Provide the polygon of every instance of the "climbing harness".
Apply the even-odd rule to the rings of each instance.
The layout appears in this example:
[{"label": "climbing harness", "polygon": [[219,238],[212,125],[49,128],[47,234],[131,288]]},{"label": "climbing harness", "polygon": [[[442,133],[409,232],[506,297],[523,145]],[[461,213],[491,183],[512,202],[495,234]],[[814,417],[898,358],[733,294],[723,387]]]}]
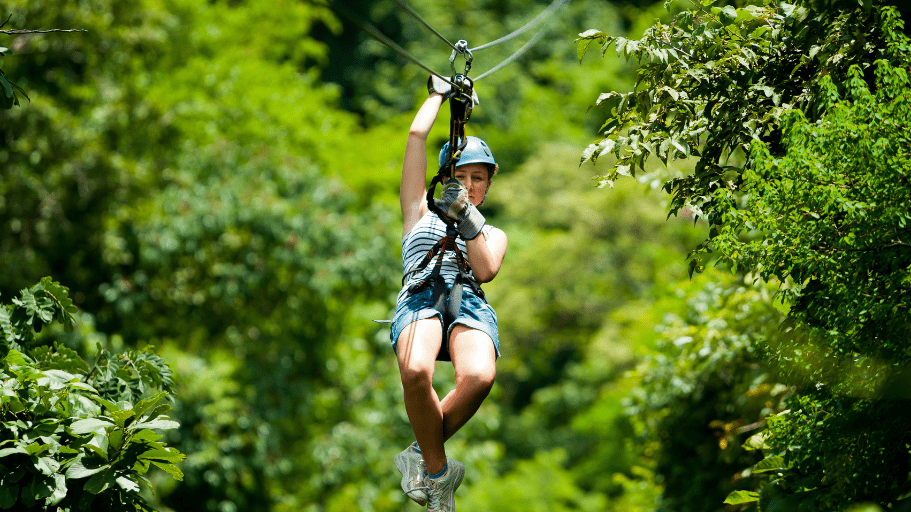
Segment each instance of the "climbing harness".
[{"label": "climbing harness", "polygon": [[[442,182],[443,178],[454,179],[454,171],[468,143],[468,138],[465,134],[465,125],[469,121],[473,106],[473,82],[467,75],[471,65],[472,57],[467,48],[467,41],[461,40],[456,44],[450,59],[450,65],[455,72],[454,64],[457,54],[462,54],[466,61],[464,74],[455,73],[453,79],[453,93],[450,99],[450,132],[448,151],[444,154],[437,173],[431,180],[427,190],[426,198],[428,209],[437,215],[447,226],[447,234],[435,244],[416,267],[403,276],[403,287],[410,276],[421,272],[436,258],[431,274],[409,286],[409,293],[415,294],[432,285],[434,309],[443,313],[444,325],[449,325],[458,317],[461,305],[463,286],[467,283],[480,298],[485,297],[478,283],[470,277],[471,267],[458,247],[456,239],[460,236],[453,221],[437,205],[434,197],[436,186]],[[447,289],[444,278],[441,274],[443,260],[447,251],[453,251],[459,271],[451,289]]]}]

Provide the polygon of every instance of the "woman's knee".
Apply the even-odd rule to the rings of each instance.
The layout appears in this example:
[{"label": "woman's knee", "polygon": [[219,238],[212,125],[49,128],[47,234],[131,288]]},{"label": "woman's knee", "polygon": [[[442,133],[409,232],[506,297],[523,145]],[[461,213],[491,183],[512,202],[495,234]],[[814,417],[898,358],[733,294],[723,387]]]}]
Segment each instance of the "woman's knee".
[{"label": "woman's knee", "polygon": [[423,387],[432,386],[433,372],[433,366],[428,366],[424,364],[408,363],[400,363],[400,371],[402,384],[405,389],[418,388]]},{"label": "woman's knee", "polygon": [[481,331],[457,325],[453,330],[450,340],[450,348],[453,354],[457,385],[462,386],[469,386],[474,389],[485,390],[489,391],[493,386],[496,375],[496,354],[490,337]]},{"label": "woman's knee", "polygon": [[489,392],[493,386],[495,381],[496,373],[495,365],[491,364],[477,364],[462,368],[456,374],[457,386],[466,386],[476,390]]},{"label": "woman's knee", "polygon": [[397,355],[403,386],[430,386],[432,382],[436,356],[441,344],[441,327],[438,319],[432,318],[415,322],[407,326],[402,332],[398,339],[397,348]]}]

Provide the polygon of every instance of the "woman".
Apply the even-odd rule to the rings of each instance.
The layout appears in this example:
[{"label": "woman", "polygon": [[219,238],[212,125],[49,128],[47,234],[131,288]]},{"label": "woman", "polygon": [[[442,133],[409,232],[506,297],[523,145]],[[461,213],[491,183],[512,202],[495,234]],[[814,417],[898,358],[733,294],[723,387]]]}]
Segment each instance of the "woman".
[{"label": "woman", "polygon": [[[402,488],[412,499],[433,512],[454,510],[454,493],[464,474],[464,465],[446,457],[444,442],[459,430],[477,411],[493,385],[499,348],[495,313],[483,297],[479,285],[492,280],[498,273],[507,248],[507,237],[503,231],[488,225],[476,208],[483,203],[498,167],[487,145],[478,138],[470,137],[454,172],[454,179],[444,183],[443,199],[436,204],[450,217],[459,233],[458,248],[470,267],[461,269],[456,251],[445,251],[439,272],[449,290],[458,281],[465,280],[457,316],[446,314],[435,301],[434,288],[427,280],[433,273],[434,264],[416,269],[431,247],[447,234],[445,222],[428,209],[426,197],[427,138],[442,104],[451,93],[450,84],[432,76],[428,86],[431,93],[417,113],[409,131],[402,172],[400,199],[403,218],[403,266],[407,280],[398,297],[391,335],[400,370],[406,410],[417,441],[396,456],[395,463],[402,475]],[[437,359],[453,361],[456,387],[441,401],[431,385]],[[448,146],[440,152],[440,166],[445,161]]]}]

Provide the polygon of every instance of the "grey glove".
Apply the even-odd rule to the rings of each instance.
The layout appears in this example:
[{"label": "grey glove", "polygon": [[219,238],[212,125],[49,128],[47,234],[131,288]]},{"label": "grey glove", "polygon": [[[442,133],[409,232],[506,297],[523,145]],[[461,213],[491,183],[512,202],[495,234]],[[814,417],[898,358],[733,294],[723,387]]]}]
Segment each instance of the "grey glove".
[{"label": "grey glove", "polygon": [[456,228],[465,240],[471,240],[477,237],[486,223],[486,219],[469,200],[467,189],[456,179],[450,178],[443,187],[442,199],[436,201],[437,207],[455,224]]},{"label": "grey glove", "polygon": [[436,75],[431,75],[428,80],[427,88],[430,95],[435,92],[441,95],[446,99],[451,98],[453,91],[451,84],[445,81],[440,77]]},{"label": "grey glove", "polygon": [[[431,75],[428,80],[427,88],[430,95],[435,92],[443,96],[444,100],[452,97],[455,93],[451,84],[440,77],[436,75]],[[477,106],[479,103],[479,99],[474,89],[472,87],[472,100],[473,106]]]}]

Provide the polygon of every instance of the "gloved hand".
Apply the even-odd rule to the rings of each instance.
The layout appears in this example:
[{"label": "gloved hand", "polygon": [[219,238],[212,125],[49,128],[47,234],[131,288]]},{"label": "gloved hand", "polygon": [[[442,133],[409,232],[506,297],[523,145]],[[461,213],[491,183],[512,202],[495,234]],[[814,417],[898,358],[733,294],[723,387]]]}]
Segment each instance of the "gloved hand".
[{"label": "gloved hand", "polygon": [[469,200],[467,189],[456,179],[449,178],[443,188],[442,199],[436,201],[437,206],[455,224],[456,228],[465,240],[472,240],[478,236],[486,222],[485,218]]},{"label": "gloved hand", "polygon": [[428,80],[427,89],[428,87],[428,94],[431,94],[435,92],[443,96],[444,100],[449,98],[453,95],[453,90],[451,84],[445,81],[440,77],[435,75],[431,75]]},{"label": "gloved hand", "polygon": [[[444,99],[449,99],[454,96],[456,92],[451,84],[445,81],[440,77],[435,75],[431,75],[428,80],[427,88],[430,95],[435,92],[442,95]],[[477,106],[479,103],[479,99],[477,94],[472,87],[471,94],[473,106]]]}]

